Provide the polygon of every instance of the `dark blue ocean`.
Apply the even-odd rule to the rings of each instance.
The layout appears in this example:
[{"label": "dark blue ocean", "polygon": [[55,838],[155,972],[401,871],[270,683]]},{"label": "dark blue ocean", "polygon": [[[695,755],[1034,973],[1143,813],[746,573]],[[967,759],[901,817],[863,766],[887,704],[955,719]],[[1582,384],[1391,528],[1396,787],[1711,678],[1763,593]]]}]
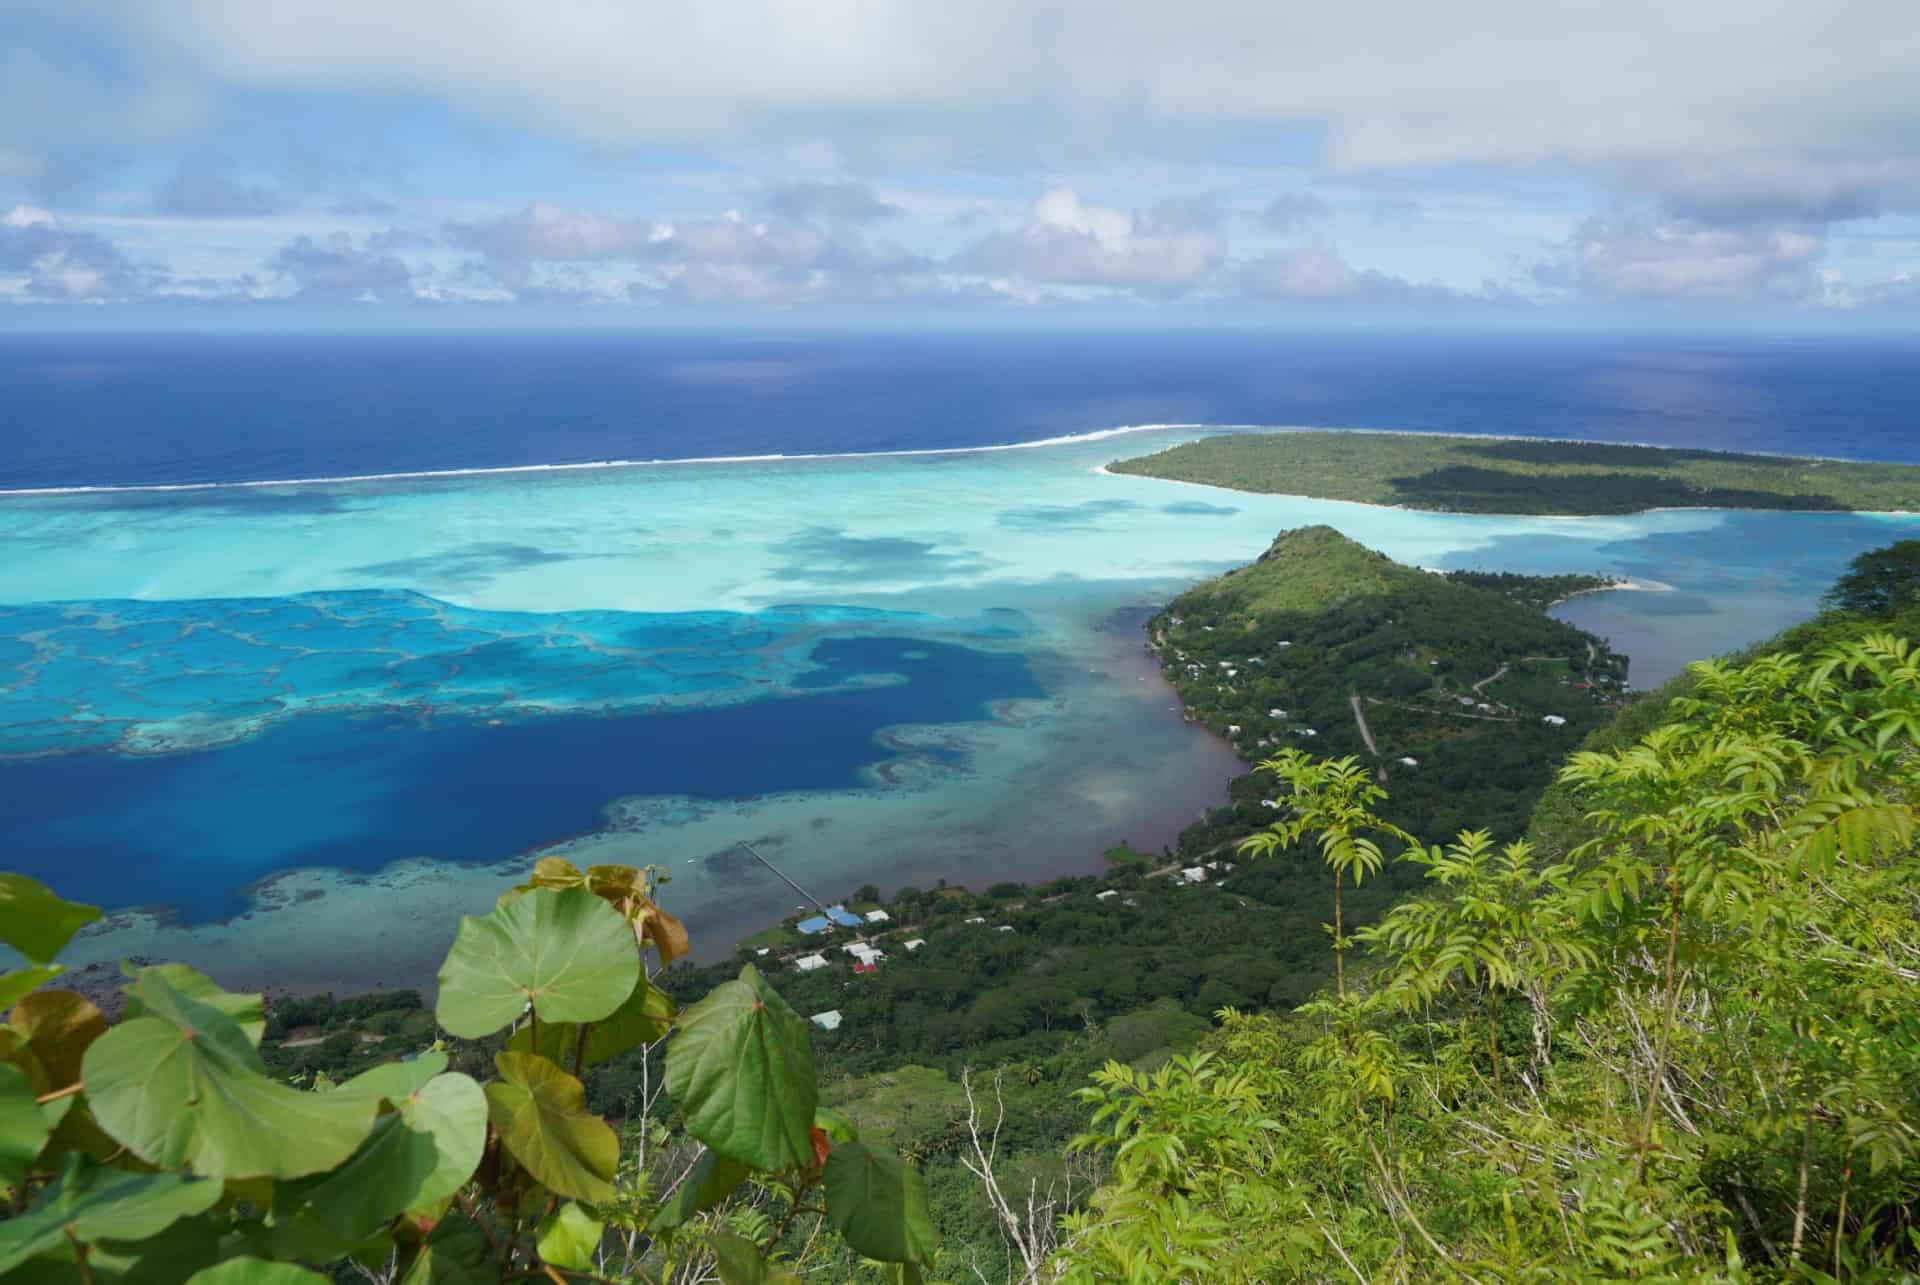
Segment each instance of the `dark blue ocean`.
[{"label": "dark blue ocean", "polygon": [[1883,460],[1920,460],[1920,339],[1636,339],[1599,335],[1314,335],[1224,333],[1072,335],[1022,334],[772,338],[586,333],[0,336],[0,489],[303,478],[594,461],[882,451],[1019,442],[1141,423],[1291,424],[1517,434]]}]

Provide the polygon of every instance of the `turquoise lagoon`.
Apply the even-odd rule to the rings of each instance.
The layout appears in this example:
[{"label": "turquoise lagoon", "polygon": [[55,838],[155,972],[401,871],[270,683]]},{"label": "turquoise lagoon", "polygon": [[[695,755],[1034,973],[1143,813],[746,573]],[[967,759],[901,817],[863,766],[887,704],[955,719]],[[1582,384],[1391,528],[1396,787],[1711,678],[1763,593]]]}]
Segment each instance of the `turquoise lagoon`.
[{"label": "turquoise lagoon", "polygon": [[609,467],[182,490],[0,496],[0,817],[12,865],[118,912],[75,948],[78,961],[136,954],[186,959],[229,975],[299,987],[411,984],[428,979],[460,913],[482,910],[533,851],[563,851],[582,861],[656,862],[673,872],[666,896],[710,953],[795,905],[793,893],[737,850],[749,839],[811,893],[834,899],[861,883],[969,883],[1090,868],[1115,840],[1158,846],[1221,794],[1237,764],[1224,748],[1185,723],[1140,648],[1140,619],[1185,584],[1256,556],[1279,529],[1320,521],[1416,566],[1612,572],[1641,588],[1577,598],[1559,613],[1614,640],[1647,686],[1698,656],[1736,648],[1803,616],[1848,557],[1920,528],[1910,516],[1666,511],[1624,519],[1450,517],[1105,475],[1103,463],[1213,430],[1139,430],[1013,449]]}]

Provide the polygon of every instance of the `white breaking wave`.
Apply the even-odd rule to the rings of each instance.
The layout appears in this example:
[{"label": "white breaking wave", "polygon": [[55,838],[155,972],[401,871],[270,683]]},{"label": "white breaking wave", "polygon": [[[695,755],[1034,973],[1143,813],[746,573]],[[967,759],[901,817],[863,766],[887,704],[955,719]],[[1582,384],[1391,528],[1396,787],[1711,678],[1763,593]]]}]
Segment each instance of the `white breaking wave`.
[{"label": "white breaking wave", "polygon": [[1227,431],[1258,426],[1186,424],[1146,424],[1111,428],[1022,442],[956,447],[901,449],[869,452],[777,453],[734,456],[670,458],[515,465],[279,479],[177,483],[94,485],[0,489],[0,497],[54,496],[91,494],[192,492],[216,490],[345,485],[383,482],[698,465],[737,464],[976,454],[1082,444],[1137,433],[1179,430]]}]

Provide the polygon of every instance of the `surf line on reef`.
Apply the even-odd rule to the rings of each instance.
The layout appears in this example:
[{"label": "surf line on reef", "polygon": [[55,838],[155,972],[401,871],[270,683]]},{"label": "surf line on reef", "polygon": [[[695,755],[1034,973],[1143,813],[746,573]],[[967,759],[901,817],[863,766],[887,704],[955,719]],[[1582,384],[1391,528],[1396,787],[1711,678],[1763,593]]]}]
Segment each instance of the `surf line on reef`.
[{"label": "surf line on reef", "polygon": [[1195,423],[1130,425],[1020,442],[948,447],[910,448],[864,452],[772,453],[732,456],[690,457],[530,464],[289,478],[186,482],[79,485],[31,488],[0,488],[0,498],[16,498],[125,493],[178,493],[236,489],[263,489],[633,469],[704,465],[748,464],[964,455],[1077,445],[1139,433],[1166,431],[1243,431],[1261,427],[1256,425],[1208,425]]}]

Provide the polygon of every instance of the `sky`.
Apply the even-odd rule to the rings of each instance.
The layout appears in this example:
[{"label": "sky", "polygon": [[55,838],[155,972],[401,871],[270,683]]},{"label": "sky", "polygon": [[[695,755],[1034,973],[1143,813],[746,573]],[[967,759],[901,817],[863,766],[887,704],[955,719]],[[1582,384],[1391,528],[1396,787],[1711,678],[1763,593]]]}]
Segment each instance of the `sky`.
[{"label": "sky", "polygon": [[1920,7],[1911,0],[1348,0],[965,0],[378,0],[0,0],[0,326],[15,329],[165,325],[942,324],[1581,326],[1906,329],[1920,315]]}]

